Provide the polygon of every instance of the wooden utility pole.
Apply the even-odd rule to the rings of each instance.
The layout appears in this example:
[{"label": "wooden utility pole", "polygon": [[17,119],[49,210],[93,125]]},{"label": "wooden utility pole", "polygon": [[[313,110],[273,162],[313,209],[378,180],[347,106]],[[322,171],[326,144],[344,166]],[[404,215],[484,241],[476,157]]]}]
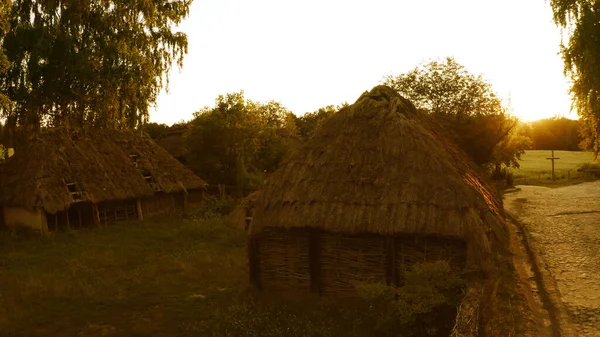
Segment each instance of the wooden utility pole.
[{"label": "wooden utility pole", "polygon": [[554,156],[554,150],[551,150],[551,157],[545,159],[553,161],[552,162],[552,180],[554,183],[555,179],[555,160],[561,159]]}]

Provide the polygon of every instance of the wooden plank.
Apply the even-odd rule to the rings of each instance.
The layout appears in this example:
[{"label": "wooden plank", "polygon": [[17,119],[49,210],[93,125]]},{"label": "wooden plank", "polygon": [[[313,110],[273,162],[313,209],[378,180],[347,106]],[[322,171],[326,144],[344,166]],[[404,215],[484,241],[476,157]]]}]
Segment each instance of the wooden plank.
[{"label": "wooden plank", "polygon": [[45,234],[49,233],[48,220],[45,210],[42,208],[40,208],[39,211],[42,218],[42,232]]},{"label": "wooden plank", "polygon": [[392,236],[388,236],[386,239],[386,260],[387,264],[386,266],[387,286],[398,286],[399,280],[397,271],[398,267],[396,264],[396,255],[395,238]]},{"label": "wooden plank", "polygon": [[320,241],[320,236],[318,230],[311,227],[309,235],[309,259],[310,281],[310,289],[312,293],[316,294],[320,294],[321,273],[320,264],[320,251],[321,249],[319,239]]},{"label": "wooden plank", "polygon": [[259,258],[259,247],[257,239],[251,236],[248,240],[248,246],[249,268],[250,284],[255,287],[258,291],[262,290],[262,286],[260,280],[259,272],[260,267]]},{"label": "wooden plank", "polygon": [[92,210],[94,223],[96,226],[100,226],[100,218],[99,214],[98,205],[94,203],[93,205],[92,203]]},{"label": "wooden plank", "polygon": [[183,191],[183,208],[184,214],[188,208],[188,195],[187,191]]},{"label": "wooden plank", "polygon": [[143,215],[141,199],[137,199],[136,202],[136,207],[138,220],[143,221]]},{"label": "wooden plank", "polygon": [[63,212],[65,212],[66,218],[66,224],[67,230],[71,230],[71,228],[69,216],[69,210],[68,208]]}]

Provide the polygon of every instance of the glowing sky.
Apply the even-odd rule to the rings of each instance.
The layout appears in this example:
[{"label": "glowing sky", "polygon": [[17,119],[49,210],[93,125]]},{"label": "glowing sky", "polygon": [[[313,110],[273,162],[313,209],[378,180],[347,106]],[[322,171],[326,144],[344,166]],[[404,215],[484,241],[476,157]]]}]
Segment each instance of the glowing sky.
[{"label": "glowing sky", "polygon": [[217,95],[244,90],[246,98],[261,102],[276,100],[298,115],[330,104],[353,103],[361,93],[378,84],[385,75],[402,73],[431,58],[453,56],[472,73],[481,74],[492,83],[494,89],[506,102],[510,96],[513,113],[524,120],[532,120],[560,115],[576,118],[575,113],[570,113],[569,83],[563,75],[563,63],[559,55],[560,31],[552,21],[552,12],[546,0],[371,0],[367,1],[341,0],[194,0],[189,18],[177,28],[188,34],[189,50],[182,70],[174,69],[170,76],[170,92],[160,94],[156,110],[151,111],[151,121],[170,124],[178,121],[191,119],[193,113],[205,106],[212,106]]}]

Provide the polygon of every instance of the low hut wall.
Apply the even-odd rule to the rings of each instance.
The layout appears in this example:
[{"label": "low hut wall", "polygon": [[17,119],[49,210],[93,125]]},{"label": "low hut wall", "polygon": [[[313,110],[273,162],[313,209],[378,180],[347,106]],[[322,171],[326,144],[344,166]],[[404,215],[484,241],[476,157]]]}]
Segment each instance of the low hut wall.
[{"label": "low hut wall", "polygon": [[309,232],[298,230],[293,231],[267,230],[260,240],[250,242],[250,255],[256,257],[253,261],[258,272],[254,274],[254,283],[262,290],[271,292],[284,291],[288,293],[309,294],[311,285],[309,255]]},{"label": "low hut wall", "polygon": [[355,282],[362,282],[387,283],[386,250],[386,238],[382,236],[368,235],[361,237],[337,235],[320,233],[319,238],[320,253],[319,260],[320,269],[319,288],[319,293],[324,296],[342,297],[352,295],[355,291]]},{"label": "low hut wall", "polygon": [[4,224],[8,227],[16,227],[20,226],[29,228],[43,232],[47,232],[48,228],[45,213],[43,210],[39,209],[31,210],[21,207],[3,206],[3,218]]},{"label": "low hut wall", "polygon": [[93,204],[90,202],[81,202],[73,204],[66,210],[52,214],[46,212],[46,216],[48,224],[48,228],[50,232],[61,230],[87,228],[95,225]]},{"label": "low hut wall", "polygon": [[129,221],[138,219],[137,208],[137,202],[134,198],[129,200],[115,201],[100,203],[98,205],[98,209],[99,221],[100,225],[109,225],[119,221]]},{"label": "low hut wall", "polygon": [[404,235],[398,236],[368,235],[344,235],[328,233],[315,229],[305,229],[289,230],[277,228],[268,228],[249,238],[249,253],[251,278],[255,286],[264,291],[278,291],[306,293],[311,292],[326,297],[356,297],[356,284],[364,282],[397,285],[403,284],[403,274],[418,262],[448,261],[455,271],[462,274],[465,270],[467,254],[467,246],[463,240],[452,238],[432,236],[418,236]]},{"label": "low hut wall", "polygon": [[141,204],[142,212],[144,217],[152,217],[150,216],[171,212],[176,209],[176,199],[174,194],[162,193],[156,193],[154,196],[141,199]]}]

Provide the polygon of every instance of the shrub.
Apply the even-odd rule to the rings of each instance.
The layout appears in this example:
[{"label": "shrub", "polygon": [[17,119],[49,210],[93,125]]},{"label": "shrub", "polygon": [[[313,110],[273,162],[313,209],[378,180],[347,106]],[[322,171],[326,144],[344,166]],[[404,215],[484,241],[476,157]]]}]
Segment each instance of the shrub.
[{"label": "shrub", "polygon": [[230,214],[234,209],[238,203],[238,200],[228,197],[223,199],[218,196],[209,195],[204,198],[201,205],[189,213],[193,218],[202,219],[207,219],[211,218],[224,216]]},{"label": "shrub", "polygon": [[377,314],[375,328],[375,335],[386,336],[434,336],[447,336],[453,325],[456,315],[456,306],[460,300],[465,283],[459,276],[452,272],[449,265],[445,260],[431,263],[422,263],[414,265],[410,271],[405,274],[403,286],[397,288],[379,284],[364,284],[357,287],[362,297],[368,302],[372,312]]},{"label": "shrub", "polygon": [[423,336],[448,336],[454,324],[457,304],[462,296],[463,280],[452,272],[447,262],[417,264],[405,276],[405,284],[397,288],[380,284],[366,283],[356,285],[360,295],[359,299],[344,301],[340,300],[333,303],[300,300],[285,303],[258,301],[251,296],[225,308],[215,310],[213,318],[196,327],[194,332],[203,333],[210,331],[216,336],[330,336],[358,337],[363,336],[400,337]]}]

